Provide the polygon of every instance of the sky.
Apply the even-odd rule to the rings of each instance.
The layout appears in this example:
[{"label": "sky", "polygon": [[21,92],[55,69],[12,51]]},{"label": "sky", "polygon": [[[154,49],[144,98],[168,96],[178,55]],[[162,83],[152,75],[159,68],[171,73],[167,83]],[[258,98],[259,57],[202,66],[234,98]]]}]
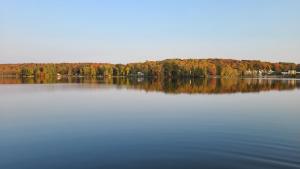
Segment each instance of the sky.
[{"label": "sky", "polygon": [[224,58],[295,62],[300,63],[300,0],[167,0],[0,0],[0,63],[47,62],[102,62],[123,63],[150,60],[160,60],[168,58]]}]

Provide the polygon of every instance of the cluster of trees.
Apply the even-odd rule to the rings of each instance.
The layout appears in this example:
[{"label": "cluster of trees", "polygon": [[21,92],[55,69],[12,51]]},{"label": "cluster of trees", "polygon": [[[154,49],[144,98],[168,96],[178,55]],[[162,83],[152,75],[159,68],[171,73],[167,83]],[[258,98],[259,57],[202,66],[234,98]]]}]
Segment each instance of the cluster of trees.
[{"label": "cluster of trees", "polygon": [[290,70],[295,70],[300,71],[300,65],[293,63],[285,63],[281,62],[277,63],[266,62],[251,60],[214,59],[169,59],[161,61],[148,61],[141,63],[118,64],[98,63],[70,63],[48,64],[0,64],[0,75],[11,76],[16,76],[29,77],[27,76],[42,77],[57,76],[58,74],[62,76],[135,76],[139,75],[155,77],[196,77],[219,76],[226,77],[249,76],[255,76],[259,73],[267,74],[270,72],[274,72],[274,74],[281,74],[281,72],[286,72]]}]

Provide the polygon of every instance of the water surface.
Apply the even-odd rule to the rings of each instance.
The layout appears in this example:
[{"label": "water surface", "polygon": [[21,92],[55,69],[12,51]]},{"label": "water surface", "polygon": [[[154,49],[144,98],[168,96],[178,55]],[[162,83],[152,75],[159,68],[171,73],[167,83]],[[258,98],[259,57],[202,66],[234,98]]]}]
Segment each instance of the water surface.
[{"label": "water surface", "polygon": [[222,168],[238,169],[245,168],[281,168],[285,169],[300,168],[300,143],[299,80],[263,79],[237,79],[159,80],[137,79],[71,79],[48,81],[40,81],[32,79],[2,79],[0,87],[0,169],[60,169],[64,168],[81,169],[87,169],[150,168],[172,169],[181,168]]}]

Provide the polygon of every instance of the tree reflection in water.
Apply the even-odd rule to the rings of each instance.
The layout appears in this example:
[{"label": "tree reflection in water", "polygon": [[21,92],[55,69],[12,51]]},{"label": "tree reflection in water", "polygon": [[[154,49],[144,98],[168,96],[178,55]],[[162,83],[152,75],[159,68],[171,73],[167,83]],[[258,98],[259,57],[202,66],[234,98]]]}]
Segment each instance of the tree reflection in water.
[{"label": "tree reflection in water", "polygon": [[44,78],[40,79],[34,78],[0,78],[0,84],[40,84],[63,83],[75,83],[98,84],[115,85],[119,87],[124,87],[130,89],[135,89],[149,91],[158,91],[166,93],[189,93],[187,94],[202,93],[209,94],[245,92],[256,92],[274,90],[291,90],[295,89],[300,88],[300,79],[270,79],[248,78],[243,79],[239,78],[196,78],[164,79],[142,78],[135,78],[115,77],[109,78],[87,77],[74,77],[52,78]]}]

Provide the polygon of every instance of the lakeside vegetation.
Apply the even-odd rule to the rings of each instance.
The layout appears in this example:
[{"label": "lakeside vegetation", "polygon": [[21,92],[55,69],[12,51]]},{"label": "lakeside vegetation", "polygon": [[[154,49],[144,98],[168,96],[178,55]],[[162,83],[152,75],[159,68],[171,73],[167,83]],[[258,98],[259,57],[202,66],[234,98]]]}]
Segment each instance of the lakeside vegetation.
[{"label": "lakeside vegetation", "polygon": [[298,72],[300,72],[300,64],[279,62],[280,63],[275,63],[252,60],[215,59],[168,59],[160,61],[148,61],[140,63],[119,64],[99,63],[39,63],[17,64],[0,64],[0,76],[34,77],[73,76],[82,76],[91,77],[98,76],[102,77],[113,76],[140,76],[172,78],[189,77],[189,78],[206,77],[247,77],[270,76],[281,75],[287,77],[296,77]]}]

